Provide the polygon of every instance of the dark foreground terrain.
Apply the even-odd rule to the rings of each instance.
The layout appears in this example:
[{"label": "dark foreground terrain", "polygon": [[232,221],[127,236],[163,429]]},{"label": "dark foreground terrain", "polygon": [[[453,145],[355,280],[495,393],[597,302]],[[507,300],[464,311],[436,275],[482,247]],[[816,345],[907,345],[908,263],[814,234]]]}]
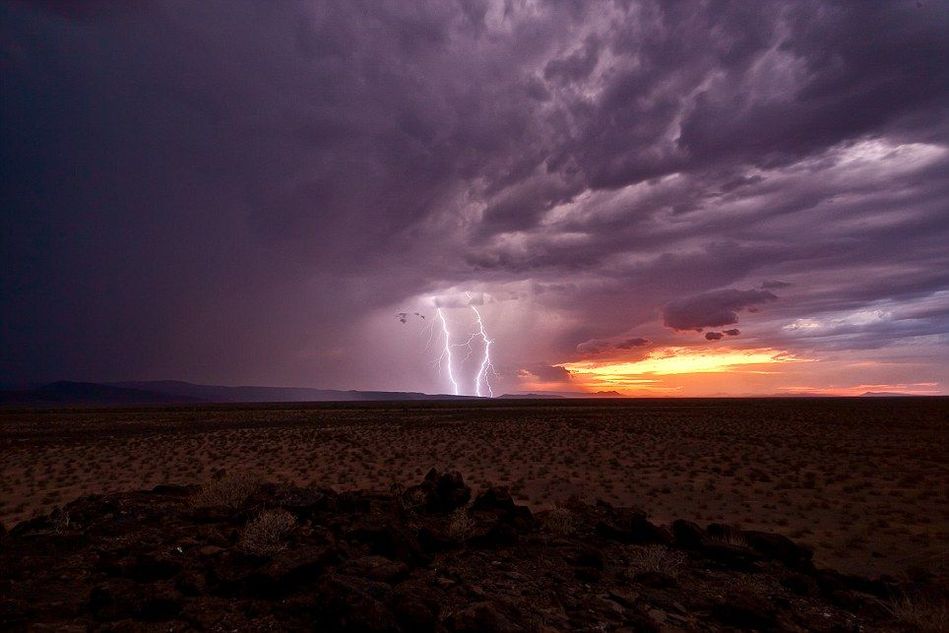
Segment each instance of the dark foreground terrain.
[{"label": "dark foreground terrain", "polygon": [[938,580],[924,576],[911,580],[867,579],[815,568],[810,550],[776,534],[678,520],[667,527],[655,525],[640,511],[575,500],[538,514],[515,502],[504,488],[488,487],[475,498],[459,473],[432,471],[421,484],[383,494],[260,484],[222,473],[203,487],[161,486],[150,491],[81,498],[46,516],[21,523],[0,539],[0,629],[32,631],[495,631],[935,631],[945,624],[945,596]]},{"label": "dark foreground terrain", "polygon": [[702,523],[734,523],[745,529],[779,532],[813,548],[816,564],[866,576],[903,575],[920,570],[946,575],[949,565],[949,398],[852,398],[848,399],[494,401],[182,406],[92,409],[0,409],[0,521],[8,527],[85,495],[149,489],[160,484],[204,485],[221,469],[257,481],[346,490],[388,491],[393,484],[407,486],[419,481],[431,467],[461,470],[476,494],[493,484],[506,485],[515,499],[540,512],[577,496],[590,503],[599,498],[618,506],[643,507],[660,523],[682,518]]}]

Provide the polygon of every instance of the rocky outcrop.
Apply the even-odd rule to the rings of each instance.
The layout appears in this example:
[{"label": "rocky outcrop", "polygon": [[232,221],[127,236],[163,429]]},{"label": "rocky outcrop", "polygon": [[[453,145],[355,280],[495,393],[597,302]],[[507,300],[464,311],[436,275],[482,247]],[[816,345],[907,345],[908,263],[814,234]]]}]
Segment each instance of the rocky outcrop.
[{"label": "rocky outcrop", "polygon": [[[548,528],[548,514],[517,504],[506,489],[492,486],[473,498],[460,473],[431,471],[418,486],[385,494],[263,485],[249,492],[240,504],[202,508],[195,487],[163,486],[144,492],[82,498],[49,515],[19,524],[0,536],[0,628],[7,630],[172,630],[432,632],[601,630],[605,631],[908,631],[879,605],[901,589],[891,579],[864,579],[814,568],[809,550],[783,536],[714,524],[706,527],[680,520],[667,527],[653,524],[644,511],[576,501],[558,510],[559,529]],[[562,529],[565,511],[570,514],[570,531]]]}]

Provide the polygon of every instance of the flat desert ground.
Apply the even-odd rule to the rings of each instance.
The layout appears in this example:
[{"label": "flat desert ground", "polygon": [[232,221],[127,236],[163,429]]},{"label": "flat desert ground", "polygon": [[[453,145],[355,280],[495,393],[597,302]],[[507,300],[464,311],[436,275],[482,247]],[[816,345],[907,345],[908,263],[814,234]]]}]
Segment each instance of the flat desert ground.
[{"label": "flat desert ground", "polygon": [[508,485],[517,499],[544,510],[572,496],[643,508],[659,523],[682,517],[703,524],[717,522],[782,533],[814,548],[816,564],[865,575],[913,573],[921,568],[946,577],[949,547],[949,398],[855,398],[851,399],[732,399],[525,401],[182,406],[161,408],[0,410],[0,519],[6,527],[86,494],[149,488],[162,483],[199,484],[222,475],[336,488],[388,490],[394,484],[417,484],[429,469],[458,469],[476,492],[492,483]]}]

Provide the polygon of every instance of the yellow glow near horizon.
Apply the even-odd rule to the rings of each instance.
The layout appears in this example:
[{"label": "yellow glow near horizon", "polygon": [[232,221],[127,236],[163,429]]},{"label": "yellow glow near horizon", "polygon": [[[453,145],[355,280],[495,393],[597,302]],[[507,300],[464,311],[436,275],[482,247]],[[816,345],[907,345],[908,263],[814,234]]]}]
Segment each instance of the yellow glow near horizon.
[{"label": "yellow glow near horizon", "polygon": [[576,376],[607,383],[627,385],[638,381],[636,377],[646,375],[665,375],[728,372],[739,366],[751,366],[789,362],[799,360],[788,355],[783,351],[772,349],[752,349],[744,350],[732,349],[698,350],[686,348],[669,347],[653,350],[645,359],[629,362],[610,360],[588,360],[561,364],[560,366]]}]

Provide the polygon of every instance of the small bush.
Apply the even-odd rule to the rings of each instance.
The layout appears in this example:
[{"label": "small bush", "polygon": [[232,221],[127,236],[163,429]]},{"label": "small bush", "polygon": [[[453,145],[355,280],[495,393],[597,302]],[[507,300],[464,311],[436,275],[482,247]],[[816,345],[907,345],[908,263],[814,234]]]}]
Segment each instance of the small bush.
[{"label": "small bush", "polygon": [[561,506],[557,506],[548,513],[545,519],[545,526],[552,532],[559,535],[564,536],[570,535],[576,533],[576,522],[573,513],[568,509]]},{"label": "small bush", "polygon": [[400,497],[400,501],[403,509],[410,512],[418,509],[425,505],[428,498],[424,490],[417,488],[413,488],[403,493]]},{"label": "small bush", "polygon": [[246,475],[234,475],[212,481],[204,485],[195,495],[192,499],[192,504],[196,507],[226,507],[234,509],[241,507],[250,495],[254,493],[259,486],[256,482]]},{"label": "small bush", "polygon": [[687,557],[684,553],[659,545],[654,545],[641,548],[634,552],[629,570],[632,576],[644,572],[658,572],[675,579],[687,561]]},{"label": "small bush", "polygon": [[240,533],[239,548],[244,551],[252,554],[263,555],[273,554],[287,546],[282,540],[296,525],[296,519],[291,513],[282,510],[265,510],[247,524]]},{"label": "small bush", "polygon": [[451,537],[458,540],[464,540],[470,536],[474,525],[473,522],[465,508],[459,508],[452,513],[448,527],[448,532]]},{"label": "small bush", "polygon": [[887,608],[897,620],[915,627],[925,633],[939,633],[949,630],[949,604],[944,600],[921,598],[913,598],[905,596],[893,601]]}]

